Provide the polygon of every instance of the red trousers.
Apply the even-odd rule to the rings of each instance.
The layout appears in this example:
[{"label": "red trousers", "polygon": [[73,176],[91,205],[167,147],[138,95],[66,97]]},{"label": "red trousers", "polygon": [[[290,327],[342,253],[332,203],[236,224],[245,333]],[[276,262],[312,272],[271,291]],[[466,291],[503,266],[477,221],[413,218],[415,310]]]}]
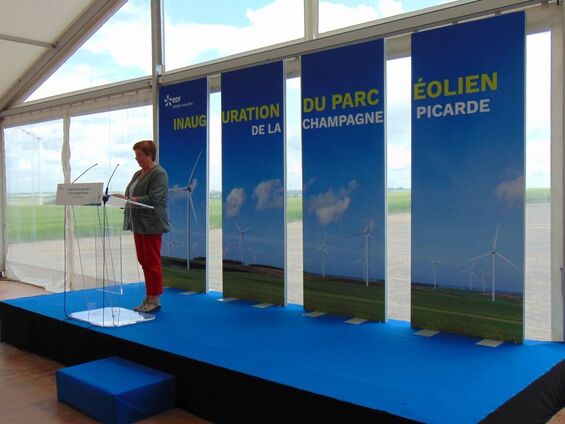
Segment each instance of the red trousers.
[{"label": "red trousers", "polygon": [[162,241],[161,234],[142,234],[134,233],[134,239],[138,261],[142,267],[145,279],[147,296],[158,296],[162,294],[163,290],[163,278],[161,264],[161,253],[160,255]]}]

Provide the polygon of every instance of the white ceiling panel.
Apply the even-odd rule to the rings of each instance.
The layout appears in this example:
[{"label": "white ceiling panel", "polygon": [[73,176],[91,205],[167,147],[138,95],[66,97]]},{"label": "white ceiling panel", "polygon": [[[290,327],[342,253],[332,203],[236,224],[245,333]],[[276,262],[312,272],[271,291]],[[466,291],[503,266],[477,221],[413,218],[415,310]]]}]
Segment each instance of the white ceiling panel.
[{"label": "white ceiling panel", "polygon": [[57,38],[94,0],[0,0],[0,34],[31,39],[50,43],[54,42]]},{"label": "white ceiling panel", "polygon": [[[77,36],[77,29],[87,34],[96,28],[123,4],[126,0],[0,0],[0,111],[21,99],[20,98],[33,83],[42,81],[41,75],[37,75],[37,63],[42,62],[38,72],[47,76],[54,71],[61,61],[74,51],[77,44],[86,41]],[[59,42],[64,39],[64,43]]]},{"label": "white ceiling panel", "polygon": [[0,58],[1,63],[0,82],[0,98],[17,78],[26,71],[29,66],[46,50],[40,47],[16,43],[8,42],[0,40]]}]

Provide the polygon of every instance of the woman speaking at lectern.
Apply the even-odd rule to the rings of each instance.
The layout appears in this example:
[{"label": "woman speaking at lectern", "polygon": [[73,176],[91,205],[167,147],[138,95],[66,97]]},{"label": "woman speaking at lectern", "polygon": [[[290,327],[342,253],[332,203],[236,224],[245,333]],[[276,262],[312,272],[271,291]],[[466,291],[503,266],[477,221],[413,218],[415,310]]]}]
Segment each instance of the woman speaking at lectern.
[{"label": "woman speaking at lectern", "polygon": [[156,163],[156,144],[150,140],[143,140],[134,144],[135,158],[141,169],[134,174],[125,191],[125,195],[118,194],[114,196],[153,207],[153,209],[143,207],[128,203],[125,209],[124,230],[133,230],[137,257],[144,273],[146,288],[146,296],[142,303],[133,310],[140,312],[157,312],[161,306],[159,298],[163,290],[163,277],[161,263],[161,253],[162,234],[169,231],[167,207],[168,179],[166,170]]}]

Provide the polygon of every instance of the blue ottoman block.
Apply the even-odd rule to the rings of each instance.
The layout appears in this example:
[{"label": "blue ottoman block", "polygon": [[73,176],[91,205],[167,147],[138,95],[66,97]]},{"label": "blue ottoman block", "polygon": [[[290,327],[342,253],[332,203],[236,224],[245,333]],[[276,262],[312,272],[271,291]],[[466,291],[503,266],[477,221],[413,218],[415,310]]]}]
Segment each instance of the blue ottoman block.
[{"label": "blue ottoman block", "polygon": [[108,358],[61,369],[56,371],[57,394],[59,400],[105,423],[129,423],[143,419],[175,407],[175,380],[173,376],[129,361],[118,357]]}]

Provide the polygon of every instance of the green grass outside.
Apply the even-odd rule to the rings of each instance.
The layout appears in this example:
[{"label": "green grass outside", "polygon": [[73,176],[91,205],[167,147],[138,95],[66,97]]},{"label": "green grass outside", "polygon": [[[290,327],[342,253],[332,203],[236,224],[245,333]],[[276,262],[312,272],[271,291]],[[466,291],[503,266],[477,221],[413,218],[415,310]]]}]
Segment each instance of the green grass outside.
[{"label": "green grass outside", "polygon": [[545,203],[550,201],[551,195],[549,188],[528,188],[526,191],[526,203]]},{"label": "green grass outside", "polygon": [[[8,208],[8,236],[11,243],[21,242],[63,239],[64,207],[51,204],[36,205],[32,204],[17,204],[9,203]],[[95,207],[75,207],[74,211],[76,227],[75,232],[81,237],[92,237],[100,227],[99,222],[103,221],[102,210]],[[123,224],[123,210],[108,208],[107,221],[107,227],[122,228]]]},{"label": "green grass outside", "polygon": [[[63,207],[52,204],[34,204],[34,196],[10,196],[8,204],[8,235],[10,242],[24,242],[36,240],[44,240],[63,239]],[[98,223],[97,207],[77,207],[75,209],[77,216],[76,220],[80,236],[92,236]],[[390,214],[410,212],[411,204],[411,192],[408,190],[388,191],[388,210]],[[302,196],[296,196],[287,198],[287,216],[288,222],[300,221],[302,217]],[[550,188],[531,188],[526,190],[526,203],[540,203],[550,201]],[[221,199],[210,199],[210,229],[221,228],[222,216]],[[108,208],[110,226],[118,228],[122,226],[123,216],[123,211],[116,208]]]},{"label": "green grass outside", "polygon": [[388,214],[402,213],[406,213],[410,212],[411,206],[411,191],[405,190],[401,191],[388,191]]}]

